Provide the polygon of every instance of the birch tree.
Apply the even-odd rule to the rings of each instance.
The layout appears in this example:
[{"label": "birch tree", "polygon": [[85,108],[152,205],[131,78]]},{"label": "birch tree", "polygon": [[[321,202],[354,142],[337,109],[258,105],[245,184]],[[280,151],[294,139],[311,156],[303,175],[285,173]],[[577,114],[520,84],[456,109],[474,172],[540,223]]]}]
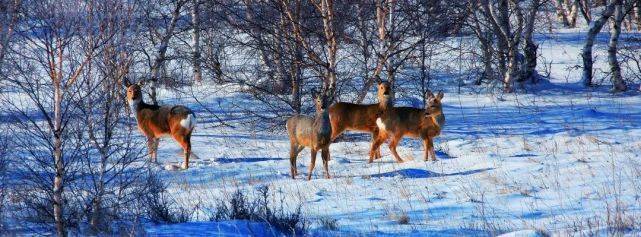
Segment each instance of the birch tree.
[{"label": "birch tree", "polygon": [[[518,49],[521,39],[524,26],[524,18],[521,6],[518,1],[512,0],[499,0],[496,7],[489,0],[483,0],[481,4],[484,16],[489,22],[495,34],[498,38],[499,58],[499,68],[503,75],[504,92],[513,92],[513,83],[515,78],[518,77],[518,63],[517,59],[519,51]],[[510,22],[510,10],[513,14],[517,25],[513,27]]]},{"label": "birch tree", "polygon": [[[81,37],[93,30],[93,25],[82,22],[93,23],[92,13],[93,1],[88,1],[79,5],[76,1],[57,1],[40,1],[36,4],[30,4],[27,16],[30,21],[24,21],[22,27],[23,31],[17,40],[23,42],[23,47],[17,49],[11,65],[17,76],[9,80],[29,97],[31,103],[36,106],[38,113],[34,116],[13,99],[6,101],[17,116],[18,126],[28,132],[25,137],[17,139],[27,155],[23,166],[30,175],[28,180],[41,192],[31,197],[34,201],[45,200],[37,205],[49,202],[51,206],[51,212],[41,209],[46,217],[50,217],[55,225],[55,233],[59,236],[67,236],[67,219],[65,212],[67,198],[65,197],[66,189],[74,178],[81,139],[77,135],[78,129],[74,114],[73,100],[79,97],[78,79],[95,53],[101,42],[93,41],[83,46],[79,42]],[[40,169],[51,171],[51,176],[40,176]],[[42,153],[43,149],[49,153]],[[38,121],[42,118],[44,123]]]},{"label": "birch tree", "polygon": [[10,43],[15,31],[15,27],[17,22],[19,18],[22,5],[22,0],[2,0],[0,3],[0,65],[2,65]]},{"label": "birch tree", "polygon": [[622,0],[613,0],[606,6],[601,15],[596,21],[590,23],[584,46],[583,47],[581,55],[583,63],[582,74],[582,81],[585,86],[592,86],[593,76],[593,63],[592,50],[594,43],[594,41],[597,35],[608,20],[614,13],[615,9],[617,5],[621,5]]},{"label": "birch tree", "polygon": [[194,81],[198,82],[202,82],[201,54],[200,39],[200,7],[201,3],[200,0],[192,0],[191,16],[192,22],[191,21],[192,27],[192,69]]},{"label": "birch tree", "polygon": [[[164,77],[163,68],[167,60],[167,53],[171,39],[174,37],[178,22],[180,19],[182,11],[188,0],[171,0],[167,2],[149,2],[144,4],[142,13],[146,20],[144,22],[147,33],[147,37],[153,48],[150,52],[146,52],[145,45],[142,46],[145,53],[148,56],[149,66],[150,97],[154,105],[158,105],[157,96],[157,90],[160,80]],[[167,14],[165,10],[171,10]],[[162,23],[160,26],[158,23]]]},{"label": "birch tree", "polygon": [[322,46],[320,50],[316,49],[312,44],[310,38],[308,38],[309,32],[305,32],[301,24],[293,14],[292,7],[300,6],[302,0],[281,0],[280,2],[290,25],[293,31],[294,37],[305,53],[308,58],[317,66],[313,68],[322,79],[323,90],[323,99],[326,104],[331,104],[335,96],[337,80],[337,66],[338,38],[335,26],[334,9],[334,0],[309,0],[320,17],[322,24],[322,37],[324,41],[321,44]]}]

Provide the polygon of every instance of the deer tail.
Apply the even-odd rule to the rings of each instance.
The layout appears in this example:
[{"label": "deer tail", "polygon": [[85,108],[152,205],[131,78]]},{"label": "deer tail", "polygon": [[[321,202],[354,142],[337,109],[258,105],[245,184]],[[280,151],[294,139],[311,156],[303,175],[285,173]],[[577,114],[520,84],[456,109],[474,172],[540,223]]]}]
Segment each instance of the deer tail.
[{"label": "deer tail", "polygon": [[196,124],[196,119],[193,113],[189,113],[185,118],[180,121],[181,126],[187,129],[191,129],[195,128]]}]

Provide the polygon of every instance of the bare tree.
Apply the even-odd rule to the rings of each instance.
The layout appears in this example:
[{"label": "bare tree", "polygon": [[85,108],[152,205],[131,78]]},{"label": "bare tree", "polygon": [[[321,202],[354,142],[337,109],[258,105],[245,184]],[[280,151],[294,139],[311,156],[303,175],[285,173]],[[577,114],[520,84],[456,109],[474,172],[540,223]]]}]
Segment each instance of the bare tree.
[{"label": "bare tree", "polygon": [[480,57],[483,63],[483,70],[481,74],[475,81],[475,85],[482,85],[483,80],[490,81],[494,80],[495,74],[493,67],[494,56],[496,52],[494,45],[494,41],[495,37],[490,28],[485,24],[485,20],[482,13],[476,9],[479,4],[478,1],[471,1],[468,6],[468,11],[471,13],[468,19],[470,22],[468,23],[469,27],[473,32],[479,41],[481,48],[480,46],[482,52]]},{"label": "bare tree", "polygon": [[[375,80],[380,80],[382,71],[385,70],[385,77],[394,89],[397,73],[400,69],[412,56],[414,51],[420,45],[425,43],[425,38],[421,38],[421,34],[416,35],[414,30],[417,26],[412,20],[411,14],[416,11],[418,5],[403,1],[380,0],[376,2],[376,17],[377,41],[374,48],[377,58],[376,66],[372,76]],[[360,91],[359,100],[364,99],[364,93],[370,89],[366,87]],[[391,98],[394,98],[394,90],[392,90]],[[366,86],[371,86],[371,84],[366,84]]]},{"label": "bare tree", "polygon": [[593,47],[595,38],[609,18],[614,14],[615,9],[617,5],[621,5],[622,0],[612,0],[605,8],[601,14],[601,17],[594,22],[590,23],[590,24],[584,46],[581,54],[583,62],[582,78],[584,86],[592,86],[593,73],[593,69],[592,47]]},{"label": "bare tree", "polygon": [[[16,55],[12,63],[16,76],[10,81],[30,98],[32,104],[36,106],[38,113],[34,115],[14,100],[8,100],[17,116],[16,120],[21,128],[30,131],[22,141],[21,148],[26,149],[25,154],[30,154],[23,165],[32,173],[31,181],[41,192],[42,196],[32,197],[36,200],[47,199],[52,207],[52,212],[44,211],[55,223],[56,235],[67,236],[65,209],[65,189],[74,176],[75,170],[72,166],[77,160],[81,142],[77,132],[79,128],[75,122],[73,100],[78,98],[80,90],[78,80],[95,54],[101,42],[93,41],[88,45],[81,44],[80,39],[83,34],[92,31],[92,25],[83,24],[83,22],[92,22],[92,15],[84,12],[92,12],[93,2],[86,2],[79,7],[75,1],[42,1],[37,4],[29,4],[28,21],[24,21],[21,34],[18,40],[24,43],[22,47],[16,49]],[[52,172],[50,176],[42,176],[38,173],[44,171]],[[41,153],[41,149],[45,149],[51,153]]]},{"label": "bare tree", "polygon": [[641,2],[637,2],[635,5],[634,10],[634,19],[637,23],[637,30],[641,31]]},{"label": "bare tree", "polygon": [[2,0],[0,3],[0,60],[0,64],[1,66],[7,52],[9,42],[10,42],[15,30],[15,26],[19,18],[19,12],[22,4],[22,0]]},{"label": "bare tree", "polygon": [[132,64],[132,44],[128,35],[132,29],[135,5],[121,0],[94,1],[93,11],[89,12],[98,26],[96,31],[89,31],[83,44],[92,45],[94,41],[101,42],[100,52],[87,65],[87,69],[82,74],[81,97],[74,101],[79,112],[80,124],[84,127],[82,131],[87,140],[83,149],[84,153],[80,161],[82,167],[79,172],[82,178],[79,186],[82,191],[83,211],[87,218],[92,231],[98,233],[110,230],[113,221],[122,220],[134,222],[127,214],[133,203],[142,196],[145,188],[143,184],[147,178],[143,159],[145,155],[143,143],[135,138],[136,128],[127,122],[129,109],[125,106],[122,86]]},{"label": "bare tree", "polygon": [[[512,84],[517,76],[518,68],[518,56],[519,52],[518,48],[522,35],[524,22],[522,9],[518,1],[512,0],[499,0],[496,7],[489,0],[485,0],[481,3],[484,16],[489,22],[495,34],[498,38],[499,58],[499,68],[503,75],[504,92],[512,92]],[[512,26],[510,22],[510,11],[515,18],[516,26]]]},{"label": "bare tree", "polygon": [[636,0],[630,0],[626,1],[623,1],[616,5],[611,21],[610,33],[610,37],[608,47],[608,62],[610,66],[611,78],[613,88],[612,89],[613,92],[619,92],[627,90],[627,86],[625,82],[622,77],[621,68],[619,62],[617,58],[618,48],[618,42],[621,31],[622,23],[626,16],[630,16],[632,11],[634,10],[635,5],[640,3]]},{"label": "bare tree", "polygon": [[193,31],[192,36],[192,69],[194,81],[199,82],[203,81],[202,80],[201,62],[200,64],[201,57],[200,36],[200,7],[201,3],[200,0],[192,0],[191,16],[192,20],[192,27]]},{"label": "bare tree", "polygon": [[313,68],[323,80],[323,99],[327,104],[331,104],[335,96],[337,80],[337,68],[338,38],[335,26],[334,11],[334,4],[333,0],[316,0],[311,2],[320,18],[322,22],[322,27],[323,40],[321,50],[317,50],[311,43],[311,40],[307,36],[309,32],[305,32],[300,22],[295,16],[293,12],[292,7],[300,6],[300,0],[294,0],[293,3],[289,0],[281,0],[282,8],[287,16],[288,22],[293,30],[293,33],[298,43],[311,61],[317,66]]},{"label": "bare tree", "polygon": [[[183,7],[189,0],[174,0],[164,1],[160,0],[159,2],[149,2],[143,5],[143,16],[147,18],[145,22],[145,28],[147,32],[147,36],[149,41],[153,47],[151,54],[146,53],[147,50],[143,44],[143,51],[148,55],[150,75],[150,96],[154,105],[158,104],[157,97],[157,90],[160,79],[164,77],[162,70],[167,60],[167,52],[171,39],[175,34],[177,24],[180,19]],[[166,9],[170,9],[170,13],[165,13]],[[160,31],[157,29],[164,29],[164,31]]]},{"label": "bare tree", "polygon": [[533,38],[534,30],[534,25],[536,21],[538,11],[541,5],[541,0],[532,0],[528,10],[527,15],[525,20],[524,39],[524,44],[523,48],[524,56],[525,57],[524,62],[521,66],[521,75],[518,81],[525,81],[530,80],[534,83],[538,82],[537,81],[536,69],[537,63],[537,53],[538,45],[534,42]]},{"label": "bare tree", "polygon": [[9,146],[8,144],[9,140],[7,136],[7,131],[1,129],[0,134],[0,235],[6,230],[5,226],[6,204],[7,203],[6,198],[8,193],[7,191],[10,186],[9,184],[9,179],[8,168],[9,162],[7,154],[9,153]]}]

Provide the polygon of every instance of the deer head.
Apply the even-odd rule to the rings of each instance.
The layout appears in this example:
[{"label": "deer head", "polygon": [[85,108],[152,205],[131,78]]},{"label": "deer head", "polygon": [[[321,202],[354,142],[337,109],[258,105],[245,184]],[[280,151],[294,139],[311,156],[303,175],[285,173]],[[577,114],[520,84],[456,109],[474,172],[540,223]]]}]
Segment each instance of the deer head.
[{"label": "deer head", "polygon": [[392,100],[392,93],[391,84],[388,82],[384,82],[382,81],[378,83],[378,90],[377,94],[378,94],[379,103],[385,104],[389,104]]},{"label": "deer head", "polygon": [[441,101],[445,94],[440,90],[436,96],[429,90],[426,94],[427,100],[424,114],[425,118],[433,120],[436,125],[440,127],[444,124],[445,120],[442,109]]}]

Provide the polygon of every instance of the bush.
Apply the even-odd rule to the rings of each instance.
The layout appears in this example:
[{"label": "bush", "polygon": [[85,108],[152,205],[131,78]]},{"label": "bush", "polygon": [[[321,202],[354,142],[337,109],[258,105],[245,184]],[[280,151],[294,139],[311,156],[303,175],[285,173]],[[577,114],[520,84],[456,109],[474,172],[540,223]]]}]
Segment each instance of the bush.
[{"label": "bush", "polygon": [[303,217],[300,204],[293,212],[286,212],[281,200],[280,206],[273,206],[273,203],[269,201],[269,188],[266,186],[261,186],[258,190],[258,197],[251,201],[243,191],[239,189],[234,192],[229,199],[220,201],[216,208],[216,212],[211,219],[216,221],[227,220],[246,220],[267,223],[270,227],[283,233],[296,235],[305,233],[307,228],[306,221]]},{"label": "bush", "polygon": [[167,192],[166,186],[159,178],[154,175],[150,175],[147,184],[148,190],[143,198],[143,206],[148,219],[155,223],[181,223],[188,222],[192,213],[183,207],[179,206],[176,202]]},{"label": "bush", "polygon": [[321,218],[319,221],[323,229],[335,231],[336,230],[338,230],[338,220],[330,217],[323,217],[325,218]]}]

